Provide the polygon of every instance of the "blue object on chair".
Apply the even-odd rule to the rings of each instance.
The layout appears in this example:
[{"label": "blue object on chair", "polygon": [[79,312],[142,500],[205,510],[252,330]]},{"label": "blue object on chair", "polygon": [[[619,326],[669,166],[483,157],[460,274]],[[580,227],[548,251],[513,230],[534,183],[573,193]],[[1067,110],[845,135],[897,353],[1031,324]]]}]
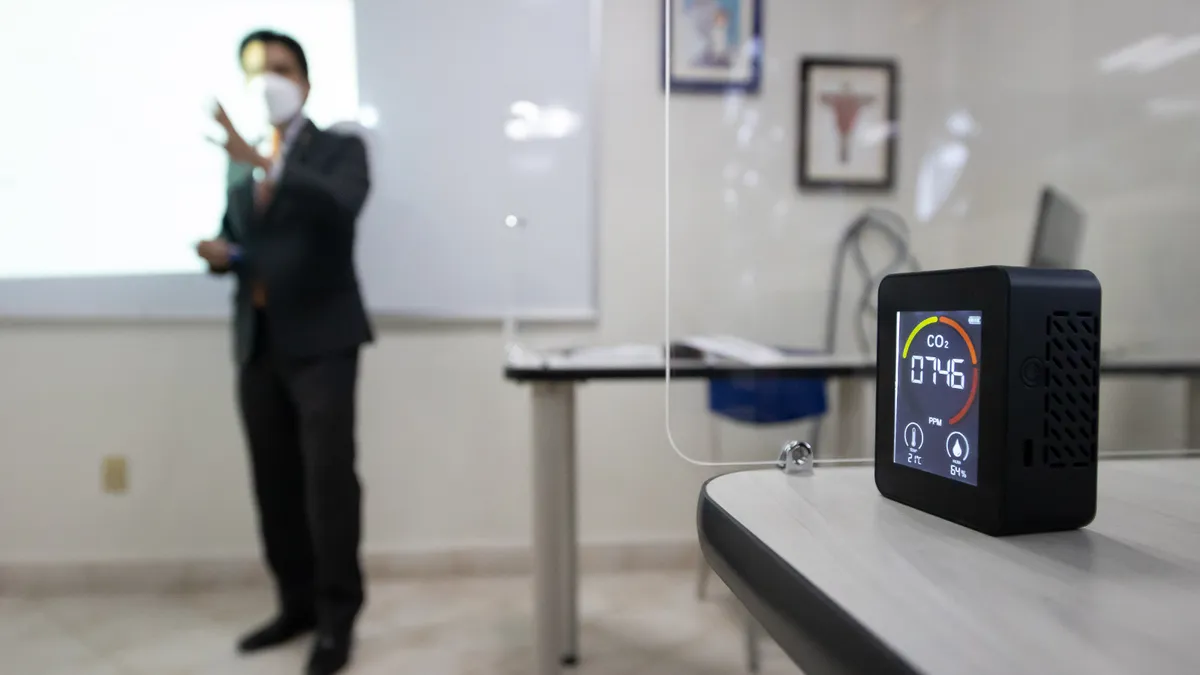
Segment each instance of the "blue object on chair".
[{"label": "blue object on chair", "polygon": [[[744,423],[755,424],[771,424],[797,421],[810,417],[823,415],[827,410],[826,388],[824,378],[755,377],[735,377],[709,381],[709,407],[712,413]],[[792,351],[788,353],[803,353]]]}]

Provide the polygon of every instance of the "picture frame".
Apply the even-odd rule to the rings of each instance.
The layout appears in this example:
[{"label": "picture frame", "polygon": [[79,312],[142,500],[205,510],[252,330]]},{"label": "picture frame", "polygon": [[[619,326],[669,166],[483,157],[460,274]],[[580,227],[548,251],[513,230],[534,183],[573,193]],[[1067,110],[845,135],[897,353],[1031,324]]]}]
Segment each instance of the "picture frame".
[{"label": "picture frame", "polygon": [[891,59],[806,56],[800,60],[798,98],[799,117],[797,161],[798,167],[798,185],[801,190],[891,191],[895,187],[898,138],[899,66]]},{"label": "picture frame", "polygon": [[663,34],[662,62],[660,69],[664,91],[694,93],[723,93],[733,91],[756,95],[760,90],[762,74],[762,0],[662,0]]}]

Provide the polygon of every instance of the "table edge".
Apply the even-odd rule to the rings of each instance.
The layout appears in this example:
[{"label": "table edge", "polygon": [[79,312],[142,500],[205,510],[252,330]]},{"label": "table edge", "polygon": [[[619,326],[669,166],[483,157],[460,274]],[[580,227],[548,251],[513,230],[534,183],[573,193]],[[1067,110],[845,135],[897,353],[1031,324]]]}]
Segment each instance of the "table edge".
[{"label": "table edge", "polygon": [[[721,477],[717,476],[703,484],[698,505],[697,526],[701,549],[706,560],[716,574],[725,582],[747,609],[793,661],[811,675],[854,673],[870,673],[874,675],[919,675],[918,671],[878,637],[796,570],[709,497],[708,485]],[[761,586],[786,586],[788,591],[761,593],[744,579],[749,575],[767,580]],[[724,550],[736,552],[736,560],[720,552],[717,541]]]},{"label": "table edge", "polygon": [[[714,380],[744,377],[783,377],[801,379],[842,378],[873,378],[876,374],[876,365],[848,364],[833,364],[826,366],[811,366],[783,365],[779,366],[727,365],[703,365],[684,364],[671,367],[672,379],[705,379]],[[507,365],[504,369],[504,379],[519,383],[546,382],[578,382],[592,380],[632,380],[665,379],[667,369],[662,366],[615,366],[611,367],[534,365],[522,366]],[[1200,363],[1129,363],[1113,362],[1101,365],[1101,376],[1130,377],[1192,377],[1200,375]]]},{"label": "table edge", "polygon": [[[701,379],[716,380],[746,377],[783,377],[799,379],[842,378],[873,378],[877,372],[874,366],[838,365],[816,368],[798,368],[794,366],[763,367],[738,364],[726,366],[718,365],[694,365],[672,366],[671,379]],[[504,379],[515,382],[571,382],[595,380],[666,380],[666,368],[660,366],[598,367],[520,366],[505,366]]]}]

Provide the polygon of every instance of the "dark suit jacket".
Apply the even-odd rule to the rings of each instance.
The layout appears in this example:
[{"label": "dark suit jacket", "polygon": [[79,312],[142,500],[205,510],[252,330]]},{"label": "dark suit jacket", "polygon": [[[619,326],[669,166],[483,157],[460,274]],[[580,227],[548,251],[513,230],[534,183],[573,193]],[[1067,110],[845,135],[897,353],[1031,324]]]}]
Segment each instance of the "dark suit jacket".
[{"label": "dark suit jacket", "polygon": [[263,283],[268,297],[264,311],[271,328],[272,347],[284,356],[304,359],[352,349],[372,340],[372,331],[361,295],[353,259],[356,221],[370,188],[366,150],[361,138],[326,132],[307,122],[289,151],[271,203],[260,213],[254,205],[254,181],[243,175],[229,187],[227,209],[219,236],[241,247],[242,257],[228,269],[213,269],[214,274],[232,272],[239,278],[234,299],[234,352],[239,363],[245,363],[252,355],[256,331],[252,292],[255,283]]}]

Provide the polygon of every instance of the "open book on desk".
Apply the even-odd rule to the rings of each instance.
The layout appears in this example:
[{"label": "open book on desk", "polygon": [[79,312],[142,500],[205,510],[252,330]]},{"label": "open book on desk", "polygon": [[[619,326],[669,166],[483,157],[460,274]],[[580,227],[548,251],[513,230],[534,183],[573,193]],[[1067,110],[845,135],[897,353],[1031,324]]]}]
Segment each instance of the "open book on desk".
[{"label": "open book on desk", "polygon": [[722,360],[758,366],[769,366],[778,365],[786,360],[787,355],[780,349],[733,336],[719,335],[715,336],[696,336],[678,340],[675,344],[692,348],[708,360]]}]

